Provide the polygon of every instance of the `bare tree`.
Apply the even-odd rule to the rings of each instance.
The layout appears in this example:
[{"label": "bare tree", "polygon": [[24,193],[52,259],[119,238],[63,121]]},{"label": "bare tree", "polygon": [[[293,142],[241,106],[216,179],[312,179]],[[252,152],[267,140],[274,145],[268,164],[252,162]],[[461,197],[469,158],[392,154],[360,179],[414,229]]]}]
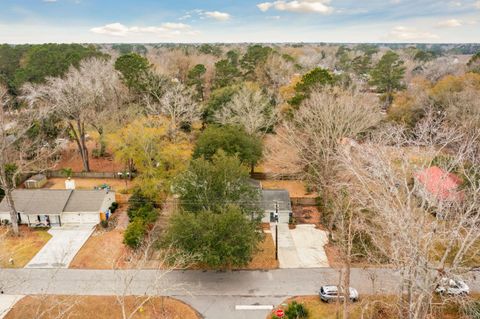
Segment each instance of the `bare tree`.
[{"label": "bare tree", "polygon": [[48,168],[51,163],[49,162],[57,151],[56,145],[48,144],[41,131],[36,133],[31,131],[32,127],[37,123],[42,121],[46,116],[48,112],[48,108],[37,108],[29,107],[14,111],[11,107],[11,100],[5,87],[0,86],[0,188],[4,191],[6,200],[10,208],[10,220],[14,234],[19,234],[18,221],[18,213],[15,207],[14,199],[12,193],[16,187],[20,177],[25,174],[42,171]]},{"label": "bare tree", "polygon": [[252,134],[256,134],[261,133],[262,130],[268,130],[269,126],[273,125],[276,119],[276,111],[266,96],[263,95],[260,89],[246,85],[244,85],[233,97],[231,101],[215,115],[217,121],[222,124],[238,124],[244,127],[247,133]]},{"label": "bare tree", "polygon": [[[349,182],[349,195],[359,209],[360,226],[368,233],[375,248],[388,258],[391,265],[401,273],[403,281],[399,294],[400,305],[399,317],[426,318],[431,308],[434,291],[443,278],[453,278],[464,275],[469,271],[469,259],[479,254],[477,245],[480,235],[477,225],[480,221],[480,184],[477,177],[480,172],[479,160],[479,134],[467,135],[445,126],[444,119],[430,113],[416,128],[414,136],[404,134],[403,128],[389,127],[362,144],[356,144],[343,149],[340,157],[341,167],[345,174],[344,179]],[[455,191],[451,199],[425,188],[425,182],[421,183],[415,176],[431,167],[433,159],[439,156],[449,157],[442,166],[444,173],[442,180],[450,176],[453,171],[463,179],[462,187]]]},{"label": "bare tree", "polygon": [[349,142],[376,126],[381,119],[380,108],[378,98],[369,94],[362,93],[352,89],[344,89],[336,87],[322,89],[313,93],[309,99],[304,102],[298,110],[294,113],[291,121],[285,124],[286,132],[283,138],[298,152],[300,162],[304,166],[307,178],[315,185],[321,188],[326,202],[329,193],[328,188],[332,186],[335,178],[336,162],[336,155],[342,142]]},{"label": "bare tree", "polygon": [[159,99],[150,101],[147,105],[148,112],[153,115],[159,115],[166,116],[170,121],[170,125],[169,130],[172,137],[174,139],[182,123],[190,124],[200,119],[201,111],[200,105],[195,101],[194,96],[195,94],[192,88],[187,88],[182,84],[174,81],[169,88]]},{"label": "bare tree", "polygon": [[86,134],[89,124],[96,128],[103,135],[102,119],[100,115],[107,115],[113,111],[111,107],[118,105],[121,85],[118,74],[110,61],[97,58],[90,58],[80,62],[80,66],[76,68],[71,66],[65,77],[47,78],[45,84],[34,84],[28,83],[22,87],[23,99],[31,105],[42,104],[52,105],[55,113],[65,120],[77,144],[85,171],[90,171],[89,160],[89,152],[86,143]]}]

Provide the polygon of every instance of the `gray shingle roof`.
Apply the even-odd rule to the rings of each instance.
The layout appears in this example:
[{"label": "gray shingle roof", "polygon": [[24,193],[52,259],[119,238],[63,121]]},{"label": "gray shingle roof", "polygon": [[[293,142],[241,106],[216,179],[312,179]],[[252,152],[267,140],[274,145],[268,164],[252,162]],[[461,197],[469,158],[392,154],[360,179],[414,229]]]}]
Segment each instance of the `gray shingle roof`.
[{"label": "gray shingle roof", "polygon": [[66,212],[95,212],[99,211],[102,205],[105,198],[106,192],[105,190],[82,190],[84,191],[75,190],[71,195],[63,211]]},{"label": "gray shingle roof", "polygon": [[[11,192],[17,211],[22,213],[35,215],[42,214],[59,214],[63,212],[95,212],[99,211],[106,195],[106,190],[97,190],[93,191],[85,190],[63,190],[41,189],[32,190],[24,189],[18,189]],[[9,212],[10,210],[5,197],[0,203],[0,212]]]},{"label": "gray shingle roof", "polygon": [[278,202],[279,211],[292,211],[290,198],[288,190],[267,190],[263,189],[262,192],[262,205],[265,211],[275,211],[275,202]]},{"label": "gray shingle roof", "polygon": [[[43,189],[35,190],[19,189],[13,191],[12,194],[16,210],[26,214],[58,214],[62,212],[71,194],[72,190],[49,190]],[[11,211],[10,210],[5,197],[0,204],[0,211],[5,212]]]}]

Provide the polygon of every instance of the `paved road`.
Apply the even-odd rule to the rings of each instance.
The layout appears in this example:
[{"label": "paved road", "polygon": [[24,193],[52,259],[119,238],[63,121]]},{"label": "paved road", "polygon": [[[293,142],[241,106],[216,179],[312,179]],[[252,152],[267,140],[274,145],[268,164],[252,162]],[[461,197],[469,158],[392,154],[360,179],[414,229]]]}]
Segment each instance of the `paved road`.
[{"label": "paved road", "polygon": [[[41,294],[98,295],[111,295],[124,290],[127,294],[141,295],[145,294],[173,296],[187,302],[197,309],[207,318],[264,318],[267,311],[245,311],[235,310],[235,305],[277,304],[289,296],[316,294],[320,285],[338,282],[338,272],[330,268],[318,268],[316,269],[283,269],[268,271],[244,271],[224,272],[202,271],[178,271],[167,273],[161,273],[151,270],[129,271],[57,269],[32,269],[0,270],[0,283],[3,283],[5,294],[14,295]],[[394,293],[398,290],[399,274],[389,269],[352,269],[352,286],[356,287],[362,295],[375,292],[386,293]],[[480,276],[475,280],[468,281],[472,291],[480,292]],[[130,286],[124,285],[127,279],[133,279]],[[375,277],[375,286],[371,283]]]}]

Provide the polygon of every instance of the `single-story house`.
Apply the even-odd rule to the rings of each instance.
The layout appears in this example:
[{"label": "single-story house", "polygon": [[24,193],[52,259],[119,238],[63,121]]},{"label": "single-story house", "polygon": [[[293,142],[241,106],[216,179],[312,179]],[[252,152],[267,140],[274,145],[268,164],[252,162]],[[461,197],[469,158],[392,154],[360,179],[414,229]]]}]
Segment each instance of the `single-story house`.
[{"label": "single-story house", "polygon": [[[16,209],[18,212],[19,223],[31,226],[61,226],[65,224],[96,224],[100,222],[102,213],[106,213],[115,199],[115,193],[107,190],[64,190],[42,189],[33,190],[21,189],[16,189],[12,194]],[[6,220],[10,221],[10,208],[5,197],[0,203],[0,220]]]},{"label": "single-story house", "polygon": [[463,199],[463,194],[459,189],[462,183],[462,180],[454,174],[445,171],[439,167],[435,166],[432,166],[415,174],[415,180],[422,186],[423,194],[428,199],[437,202],[455,202]]},{"label": "single-story house", "polygon": [[261,221],[266,223],[275,222],[275,213],[278,208],[278,223],[288,223],[290,218],[293,212],[291,205],[291,201],[289,193],[287,190],[272,190],[262,189],[262,206],[265,213],[264,217]]}]

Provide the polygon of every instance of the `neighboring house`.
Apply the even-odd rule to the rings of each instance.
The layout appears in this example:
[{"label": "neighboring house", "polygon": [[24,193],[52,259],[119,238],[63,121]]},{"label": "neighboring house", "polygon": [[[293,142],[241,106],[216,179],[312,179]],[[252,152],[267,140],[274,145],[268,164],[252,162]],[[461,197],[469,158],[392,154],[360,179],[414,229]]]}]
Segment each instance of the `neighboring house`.
[{"label": "neighboring house", "polygon": [[463,181],[457,176],[451,173],[449,173],[436,166],[432,166],[415,174],[415,179],[422,187],[422,195],[431,202],[436,205],[461,201],[463,197],[463,193],[459,189]]},{"label": "neighboring house", "polygon": [[276,221],[274,217],[278,206],[279,223],[288,223],[291,215],[292,215],[291,199],[287,190],[270,190],[262,189],[262,206],[265,213],[264,217],[261,221],[267,223]]},{"label": "neighboring house", "polygon": [[[101,213],[106,213],[115,199],[115,193],[107,190],[64,190],[42,189],[35,190],[17,189],[12,194],[16,209],[18,211],[19,223],[34,227],[39,226],[61,226],[67,224],[96,224],[100,222],[101,218]],[[0,220],[6,220],[10,221],[10,209],[7,203],[7,199],[5,197],[0,203]]]}]

